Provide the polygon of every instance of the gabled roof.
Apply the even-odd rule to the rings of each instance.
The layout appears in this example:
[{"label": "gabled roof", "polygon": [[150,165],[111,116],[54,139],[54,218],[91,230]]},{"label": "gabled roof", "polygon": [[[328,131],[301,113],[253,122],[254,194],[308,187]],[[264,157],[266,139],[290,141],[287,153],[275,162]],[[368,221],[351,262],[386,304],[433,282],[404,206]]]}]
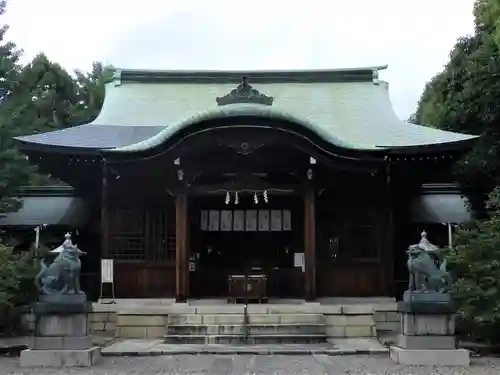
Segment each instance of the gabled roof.
[{"label": "gabled roof", "polygon": [[469,148],[477,136],[461,134],[408,123],[396,117],[390,101],[387,82],[378,81],[378,71],[386,67],[371,67],[355,69],[297,71],[253,71],[248,72],[222,71],[152,71],[122,70],[117,73],[114,82],[107,85],[104,105],[98,117],[92,123],[62,130],[17,138],[23,148],[57,147],[59,151],[79,149],[85,151],[120,148],[136,149],[128,146],[145,141],[162,131],[163,136],[173,133],[176,128],[187,126],[205,115],[214,116],[227,114],[228,110],[217,106],[216,98],[225,95],[237,86],[241,77],[245,75],[251,85],[262,93],[274,98],[273,105],[258,112],[267,111],[270,115],[280,113],[308,124],[325,139],[330,139],[349,148],[363,150],[385,149],[403,152],[408,149],[433,148]]}]

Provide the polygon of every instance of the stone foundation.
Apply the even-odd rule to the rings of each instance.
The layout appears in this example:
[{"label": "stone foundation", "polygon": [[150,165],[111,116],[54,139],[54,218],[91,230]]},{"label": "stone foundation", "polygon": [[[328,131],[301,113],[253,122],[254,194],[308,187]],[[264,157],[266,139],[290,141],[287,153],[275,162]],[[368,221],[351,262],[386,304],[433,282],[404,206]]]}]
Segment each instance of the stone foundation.
[{"label": "stone foundation", "polygon": [[169,310],[162,306],[136,306],[134,307],[120,308],[117,313],[116,332],[116,337],[125,338],[133,338],[156,339],[163,338],[167,332],[167,321]]},{"label": "stone foundation", "polygon": [[101,353],[100,348],[96,347],[79,350],[37,350],[29,349],[21,352],[20,363],[21,367],[89,367],[99,362],[101,358]]},{"label": "stone foundation", "polygon": [[[35,307],[35,327],[33,340],[30,349],[21,352],[20,361],[20,367],[57,367],[68,366],[87,367],[92,365],[100,359],[100,348],[92,346],[88,316],[86,312],[86,304],[59,306],[51,304],[37,303]],[[69,310],[76,310],[68,314]]]},{"label": "stone foundation", "polygon": [[457,366],[468,367],[470,364],[470,353],[465,349],[431,350],[429,349],[411,350],[393,346],[390,349],[390,354],[391,360],[399,364],[406,365],[412,365],[416,366],[420,365],[425,366]]},{"label": "stone foundation", "polygon": [[453,366],[470,366],[470,353],[464,349],[457,349],[457,343],[455,337],[455,311],[451,303],[444,304],[425,302],[421,303],[413,302],[403,302],[399,304],[401,324],[401,333],[398,338],[397,345],[390,347],[391,359],[399,364],[408,365],[430,365]]},{"label": "stone foundation", "polygon": [[397,307],[397,303],[388,303],[384,304],[375,306],[375,311],[374,316],[376,328],[378,334],[396,334],[400,332],[400,315]]},{"label": "stone foundation", "polygon": [[[139,300],[134,303],[105,304],[101,303],[89,303],[88,316],[90,334],[102,334],[125,338],[163,338],[166,333],[166,323],[169,312],[181,314],[187,314],[183,319],[190,319],[189,324],[218,324],[209,321],[212,317],[220,312],[221,308],[225,311],[234,308],[235,322],[240,322],[242,310],[242,305],[211,305],[196,307],[185,304],[176,304],[172,302],[155,304],[151,302],[142,305]],[[400,329],[399,314],[397,310],[397,303],[369,304],[312,304],[314,311],[323,314],[328,338],[374,337],[381,333],[399,333]],[[287,305],[250,305],[249,311],[254,314],[254,324],[265,324],[278,317],[267,317],[260,313],[269,311],[274,312],[285,311]],[[34,316],[31,312],[22,317],[24,327],[33,332],[34,326]],[[294,324],[294,316],[284,315],[283,320],[278,323]],[[202,316],[196,313],[198,308],[204,313],[206,321],[202,322]],[[290,305],[290,311],[295,311],[298,305]],[[231,318],[226,316],[226,320]]]},{"label": "stone foundation", "polygon": [[327,306],[322,306],[322,311],[325,318],[327,340],[342,338],[365,337],[376,337],[376,329],[374,315],[374,307],[371,305],[361,305],[353,305],[339,306],[335,305]]},{"label": "stone foundation", "polygon": [[[90,333],[105,333],[113,336],[116,330],[117,314],[116,312],[117,306],[116,304],[108,304],[88,303],[88,317]],[[21,318],[21,323],[23,330],[30,332],[34,332],[35,324],[35,317],[32,311],[27,311]]]}]

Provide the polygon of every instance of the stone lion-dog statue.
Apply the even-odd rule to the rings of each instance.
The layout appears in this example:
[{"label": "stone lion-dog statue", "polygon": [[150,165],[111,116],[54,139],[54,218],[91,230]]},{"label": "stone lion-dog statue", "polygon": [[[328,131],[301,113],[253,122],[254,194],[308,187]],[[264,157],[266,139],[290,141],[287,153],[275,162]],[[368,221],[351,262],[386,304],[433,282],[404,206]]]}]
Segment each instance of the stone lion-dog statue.
[{"label": "stone lion-dog statue", "polygon": [[409,255],[407,263],[409,274],[409,281],[408,292],[423,292],[446,293],[452,290],[452,280],[450,275],[446,269],[446,261],[440,262],[437,257],[438,248],[427,240],[426,233],[422,232],[422,239],[419,244],[409,246],[407,253]]},{"label": "stone lion-dog statue", "polygon": [[40,292],[47,295],[54,294],[84,294],[80,287],[80,274],[81,266],[80,255],[87,254],[78,248],[78,246],[73,244],[71,240],[71,234],[67,233],[64,241],[60,248],[60,252],[50,265],[47,265],[46,261],[42,259],[41,264],[41,269],[35,278],[35,284]]}]

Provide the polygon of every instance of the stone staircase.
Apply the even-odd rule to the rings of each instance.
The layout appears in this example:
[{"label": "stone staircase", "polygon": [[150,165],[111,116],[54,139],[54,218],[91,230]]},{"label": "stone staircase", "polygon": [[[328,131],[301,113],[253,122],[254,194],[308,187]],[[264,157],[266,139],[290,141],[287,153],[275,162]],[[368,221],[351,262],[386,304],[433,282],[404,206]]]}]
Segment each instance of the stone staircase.
[{"label": "stone staircase", "polygon": [[186,312],[176,312],[168,314],[165,339],[165,343],[200,344],[221,344],[250,343],[255,344],[278,343],[317,343],[326,341],[326,328],[323,314],[312,306],[306,305],[248,305],[248,321],[245,329],[244,318],[244,305],[209,306],[199,306],[194,311]]}]

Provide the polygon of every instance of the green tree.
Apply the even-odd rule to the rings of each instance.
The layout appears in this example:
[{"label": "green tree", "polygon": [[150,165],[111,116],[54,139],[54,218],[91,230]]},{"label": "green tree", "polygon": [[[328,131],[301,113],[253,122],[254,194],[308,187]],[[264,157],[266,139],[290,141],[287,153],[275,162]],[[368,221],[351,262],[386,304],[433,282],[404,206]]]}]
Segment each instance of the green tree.
[{"label": "green tree", "polygon": [[[496,29],[492,26],[494,17],[497,21],[499,13],[492,10],[492,6],[499,3],[499,0],[482,0],[475,3],[476,31],[474,35],[460,38],[450,53],[450,58],[443,71],[438,74],[427,84],[421,97],[414,118],[415,122],[445,130],[481,135],[474,149],[455,166],[454,177],[470,192],[487,194],[500,182],[497,176],[500,176],[500,130],[497,125],[500,120],[500,53],[496,38]],[[479,209],[485,206],[481,194],[475,194],[471,197],[474,208]]]},{"label": "green tree", "polygon": [[490,34],[498,45],[500,46],[500,0],[476,0],[475,2],[474,11],[476,30]]},{"label": "green tree", "polygon": [[[15,102],[19,91],[19,77],[21,70],[19,59],[22,53],[14,43],[5,40],[5,35],[8,29],[8,25],[3,25],[0,20],[0,87],[3,93],[3,99],[0,105],[0,214],[17,210],[20,206],[20,201],[13,198],[11,198],[19,185],[27,182],[33,170],[19,154],[12,150],[10,146],[13,133],[9,124],[10,120],[18,115],[18,109]],[[0,16],[3,15],[6,9],[6,0],[0,1]]]},{"label": "green tree", "polygon": [[75,73],[79,92],[80,100],[76,109],[75,120],[78,123],[88,123],[94,120],[100,112],[104,101],[105,93],[105,84],[111,82],[115,68],[110,65],[106,66],[99,62],[94,62],[92,68],[91,72],[87,73],[77,70]]},{"label": "green tree", "polygon": [[19,95],[21,113],[19,118],[12,125],[19,135],[24,134],[30,134],[60,129],[74,125],[74,114],[80,101],[77,83],[60,65],[51,61],[43,54],[38,54],[30,63],[23,67],[19,76],[19,81],[21,88]]},{"label": "green tree", "polygon": [[[19,209],[21,202],[13,197],[21,185],[58,183],[47,176],[36,173],[36,168],[31,165],[23,154],[18,151],[13,141],[13,137],[51,131],[92,121],[100,111],[104,98],[104,85],[111,80],[114,69],[110,66],[104,66],[100,63],[94,63],[90,74],[78,71],[72,76],[58,64],[51,61],[43,54],[38,54],[28,65],[20,66],[19,61],[22,51],[18,50],[15,44],[4,40],[8,27],[0,24],[0,89],[10,93],[0,108],[0,214]],[[6,0],[0,0],[0,15],[5,14]]]},{"label": "green tree", "polygon": [[0,242],[0,273],[0,331],[11,331],[16,328],[19,318],[19,312],[15,307],[24,305],[32,301],[36,295],[37,291],[33,281],[39,269],[39,261],[41,257],[46,256],[49,250],[45,247],[38,250],[39,258],[35,257],[33,251],[15,252],[13,246]]},{"label": "green tree", "polygon": [[447,257],[449,268],[457,278],[454,287],[454,297],[458,306],[460,332],[464,335],[469,336],[469,339],[494,343],[500,342],[500,198],[500,186],[493,190],[488,199],[487,206],[490,211],[489,219],[474,222],[465,228],[460,228],[456,233],[454,241],[456,247]]}]

